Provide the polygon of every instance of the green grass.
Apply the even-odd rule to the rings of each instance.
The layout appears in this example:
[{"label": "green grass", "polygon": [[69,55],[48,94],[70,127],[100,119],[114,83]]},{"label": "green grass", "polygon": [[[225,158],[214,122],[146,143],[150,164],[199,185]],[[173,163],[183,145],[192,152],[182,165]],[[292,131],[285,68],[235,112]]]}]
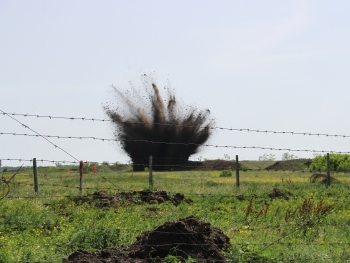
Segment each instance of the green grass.
[{"label": "green grass", "polygon": [[[185,202],[177,207],[168,202],[159,204],[122,204],[115,208],[104,209],[88,204],[78,205],[65,196],[79,196],[79,172],[72,170],[69,177],[65,168],[39,168],[39,195],[34,195],[33,176],[30,170],[21,171],[10,183],[10,193],[0,201],[0,262],[60,262],[75,250],[84,249],[93,251],[108,247],[132,244],[140,234],[166,222],[193,215],[219,228],[230,237],[232,246],[227,252],[228,258],[233,262],[350,262],[350,250],[348,243],[350,236],[350,208],[349,195],[350,177],[346,174],[334,174],[338,181],[327,188],[322,184],[309,182],[310,173],[293,172],[257,171],[240,172],[240,189],[235,188],[235,174],[231,177],[220,177],[220,171],[160,172],[153,172],[154,190],[166,190],[169,194],[182,193],[193,201],[192,205]],[[83,195],[104,189],[111,194],[117,192],[149,189],[148,173],[142,172],[134,173],[128,168],[118,171],[112,171],[105,167],[99,167],[98,174],[84,174]],[[289,200],[271,199],[267,195],[276,187],[283,192],[289,192],[293,195]],[[243,195],[246,199],[242,201],[237,199],[236,195]],[[4,173],[4,177],[8,179],[13,173]],[[157,213],[150,213],[150,208],[157,208]]]}]

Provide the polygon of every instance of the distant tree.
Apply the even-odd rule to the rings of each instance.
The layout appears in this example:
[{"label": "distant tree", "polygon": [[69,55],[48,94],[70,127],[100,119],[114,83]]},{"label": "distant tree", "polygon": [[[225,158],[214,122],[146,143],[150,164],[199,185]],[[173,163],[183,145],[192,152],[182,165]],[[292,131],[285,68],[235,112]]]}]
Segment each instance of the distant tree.
[{"label": "distant tree", "polygon": [[276,160],[275,155],[271,154],[268,154],[264,153],[261,157],[260,155],[258,160],[261,161],[274,161]]},{"label": "distant tree", "polygon": [[299,159],[297,158],[299,157],[293,154],[287,153],[289,152],[285,152],[282,156],[282,160],[284,161],[289,160]]}]

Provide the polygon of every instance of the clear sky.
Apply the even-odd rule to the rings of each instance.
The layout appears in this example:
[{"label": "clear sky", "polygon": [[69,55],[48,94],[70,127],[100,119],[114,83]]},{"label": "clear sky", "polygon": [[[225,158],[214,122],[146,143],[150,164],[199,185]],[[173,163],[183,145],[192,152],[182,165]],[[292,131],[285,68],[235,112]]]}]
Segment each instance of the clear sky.
[{"label": "clear sky", "polygon": [[[107,118],[101,106],[114,100],[111,85],[126,91],[132,86],[142,89],[141,74],[148,74],[160,88],[171,87],[184,104],[210,110],[218,127],[350,135],[349,112],[350,106],[350,1],[344,1],[180,1],[89,1],[37,1],[0,0],[0,110],[8,112],[70,117]],[[130,159],[115,142],[68,139],[49,139],[70,154],[54,147],[42,138],[7,135],[0,135],[0,159],[15,158],[28,159],[32,158],[71,161],[73,156],[78,159],[91,161],[126,162]],[[216,130],[208,143],[213,145],[246,146],[334,151],[350,151],[349,138],[311,136]],[[12,116],[40,134],[64,136],[90,136],[102,138],[113,138],[113,128],[107,123]],[[226,154],[233,158],[237,153],[240,159],[256,160],[263,154],[274,154],[278,160],[285,151],[276,151],[257,149],[202,147],[201,151],[190,159],[196,160],[201,156],[208,159],[221,158]],[[34,133],[6,115],[0,115],[0,133]],[[312,152],[290,152],[300,157],[314,157]],[[3,165],[18,165],[22,162],[3,161]]]}]

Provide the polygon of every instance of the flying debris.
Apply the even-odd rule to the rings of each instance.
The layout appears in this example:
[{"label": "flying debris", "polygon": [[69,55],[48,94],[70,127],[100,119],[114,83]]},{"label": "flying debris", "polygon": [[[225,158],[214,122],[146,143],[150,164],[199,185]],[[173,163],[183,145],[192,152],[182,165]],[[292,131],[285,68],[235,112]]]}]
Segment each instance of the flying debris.
[{"label": "flying debris", "polygon": [[156,84],[152,83],[152,88],[148,90],[148,100],[141,96],[136,90],[123,92],[113,86],[113,89],[117,96],[118,105],[125,105],[124,110],[121,106],[116,109],[112,109],[108,106],[104,106],[105,113],[112,121],[115,131],[115,137],[120,143],[123,150],[128,154],[132,161],[134,171],[142,171],[148,166],[149,160],[149,156],[153,156],[153,164],[152,168],[155,170],[181,170],[180,167],[186,165],[190,156],[198,152],[201,145],[205,143],[211,135],[213,124],[213,120],[209,118],[210,112],[209,110],[198,111],[195,107],[190,107],[184,112],[184,106],[179,104],[174,95],[168,89],[168,100],[163,100]]}]

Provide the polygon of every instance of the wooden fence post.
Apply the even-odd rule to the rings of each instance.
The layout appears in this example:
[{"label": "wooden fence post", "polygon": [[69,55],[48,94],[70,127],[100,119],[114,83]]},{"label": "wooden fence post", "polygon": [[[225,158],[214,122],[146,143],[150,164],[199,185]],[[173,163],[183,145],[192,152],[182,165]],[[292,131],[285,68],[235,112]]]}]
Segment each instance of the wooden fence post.
[{"label": "wooden fence post", "polygon": [[327,155],[327,170],[326,185],[327,189],[330,185],[330,180],[331,182],[330,175],[330,157],[328,152]]},{"label": "wooden fence post", "polygon": [[236,188],[239,188],[240,184],[239,177],[239,168],[238,155],[236,155]]},{"label": "wooden fence post", "polygon": [[82,195],[83,187],[83,171],[84,163],[81,159],[79,168],[80,174],[80,181],[79,185],[80,195]]},{"label": "wooden fence post", "polygon": [[153,160],[152,156],[149,156],[149,185],[152,189],[153,187],[153,181],[152,166]]}]

